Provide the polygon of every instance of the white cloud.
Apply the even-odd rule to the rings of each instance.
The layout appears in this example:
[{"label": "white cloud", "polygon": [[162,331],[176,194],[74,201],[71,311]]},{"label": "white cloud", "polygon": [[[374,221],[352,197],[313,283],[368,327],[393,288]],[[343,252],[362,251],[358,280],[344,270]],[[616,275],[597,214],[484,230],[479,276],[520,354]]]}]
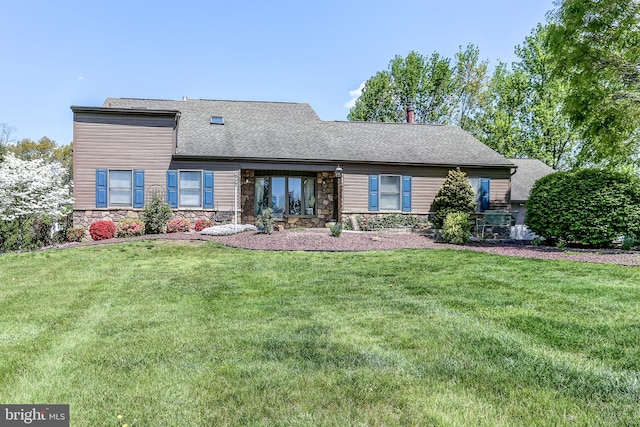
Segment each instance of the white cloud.
[{"label": "white cloud", "polygon": [[82,81],[86,78],[83,76],[78,76],[77,79],[78,81]]},{"label": "white cloud", "polygon": [[357,89],[350,91],[349,94],[351,98],[348,102],[344,104],[344,108],[346,108],[351,109],[355,104],[357,100],[361,95],[365,85],[365,82],[362,82]]}]

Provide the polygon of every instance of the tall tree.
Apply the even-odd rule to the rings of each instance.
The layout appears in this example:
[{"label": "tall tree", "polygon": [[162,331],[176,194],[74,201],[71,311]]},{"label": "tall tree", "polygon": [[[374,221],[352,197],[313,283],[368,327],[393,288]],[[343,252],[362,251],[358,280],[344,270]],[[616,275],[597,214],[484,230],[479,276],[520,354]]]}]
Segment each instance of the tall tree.
[{"label": "tall tree", "polygon": [[72,158],[73,160],[72,144],[60,146],[53,140],[45,136],[36,141],[26,138],[21,140],[12,145],[8,145],[8,151],[14,153],[17,158],[24,160],[34,160],[39,159],[51,163],[57,164],[64,170],[64,183],[69,184],[72,178]]},{"label": "tall tree", "polygon": [[388,70],[379,72],[366,82],[362,94],[348,114],[348,120],[371,121],[382,121],[401,122],[406,120],[406,110],[409,105],[415,108],[415,121],[419,123],[447,123],[451,118],[453,107],[454,88],[453,71],[449,65],[450,60],[434,52],[429,58],[412,51],[408,54],[406,58],[398,55],[390,62]]},{"label": "tall tree", "polygon": [[564,108],[574,124],[580,128],[584,142],[579,154],[579,162],[584,163],[622,163],[638,158],[640,119],[640,2],[636,0],[556,0],[556,9],[549,17],[550,47],[558,66],[558,73],[568,77],[568,93]]},{"label": "tall tree", "polygon": [[455,121],[461,128],[471,131],[475,127],[474,122],[481,109],[481,103],[482,91],[485,90],[488,83],[488,76],[487,71],[488,65],[488,61],[481,59],[479,48],[472,44],[468,44],[464,51],[461,46],[455,57],[456,112]]}]

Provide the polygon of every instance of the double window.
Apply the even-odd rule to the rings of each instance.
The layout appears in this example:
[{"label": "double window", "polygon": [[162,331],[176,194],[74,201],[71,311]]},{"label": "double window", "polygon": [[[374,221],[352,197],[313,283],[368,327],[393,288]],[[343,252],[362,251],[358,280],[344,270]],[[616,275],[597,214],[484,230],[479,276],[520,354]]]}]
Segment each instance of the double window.
[{"label": "double window", "polygon": [[167,200],[172,208],[178,208],[195,209],[200,208],[213,209],[214,205],[214,175],[213,171],[194,170],[169,170],[167,173]]},{"label": "double window", "polygon": [[284,215],[293,216],[313,216],[316,212],[315,183],[315,178],[310,177],[276,176],[265,176],[263,177],[257,177],[255,183],[255,213],[258,214],[267,208],[272,208],[274,217],[281,219]]},{"label": "double window", "polygon": [[119,207],[127,207],[140,208],[144,207],[144,170],[139,170],[100,169],[96,169],[96,208]]},{"label": "double window", "polygon": [[408,176],[379,174],[381,175],[369,175],[369,211],[396,211],[411,212],[411,197],[412,177]]}]

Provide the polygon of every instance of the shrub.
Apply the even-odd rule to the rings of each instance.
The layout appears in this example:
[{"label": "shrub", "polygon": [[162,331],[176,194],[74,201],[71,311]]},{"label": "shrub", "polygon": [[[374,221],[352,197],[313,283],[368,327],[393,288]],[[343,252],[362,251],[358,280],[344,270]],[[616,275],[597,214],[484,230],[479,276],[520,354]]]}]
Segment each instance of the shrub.
[{"label": "shrub", "polygon": [[86,234],[86,230],[82,227],[72,227],[66,230],[66,240],[69,242],[81,242],[83,238],[84,238]]},{"label": "shrub", "polygon": [[475,204],[474,200],[475,194],[473,189],[468,181],[466,173],[462,172],[458,167],[454,170],[450,170],[442,186],[436,195],[431,208],[433,215],[432,222],[437,229],[442,227],[447,214],[457,212],[467,213],[472,214],[475,210]]},{"label": "shrub", "polygon": [[385,215],[368,218],[361,216],[356,217],[356,221],[358,222],[358,228],[362,231],[369,231],[392,228],[407,227],[416,227],[420,222],[418,216],[394,213]]},{"label": "shrub", "polygon": [[558,172],[539,179],[533,186],[526,207],[525,223],[536,234],[553,242],[561,241],[592,245],[596,247],[608,247],[615,240],[622,236],[637,238],[640,236],[640,183],[638,178],[626,174],[592,169],[586,169],[570,172]]},{"label": "shrub", "polygon": [[163,198],[158,195],[154,195],[150,203],[145,208],[142,216],[145,226],[145,234],[160,234],[164,232],[165,227],[172,216],[172,212],[169,204],[165,202]]},{"label": "shrub", "polygon": [[621,243],[621,249],[626,250],[628,250],[627,251],[632,249],[639,244],[638,240],[632,237],[625,237]]},{"label": "shrub", "polygon": [[258,217],[256,221],[256,225],[258,226],[258,232],[265,234],[271,234],[274,230],[274,224],[273,211],[270,207],[262,210]]},{"label": "shrub", "polygon": [[338,222],[336,222],[330,226],[330,230],[331,236],[336,237],[340,237],[342,230],[342,224]]},{"label": "shrub", "polygon": [[207,218],[203,218],[205,219],[198,219],[195,224],[195,231],[199,232],[206,228],[213,226],[213,221]]},{"label": "shrub", "polygon": [[131,219],[127,218],[122,220],[117,223],[116,230],[116,237],[128,237],[141,236],[144,232],[145,226],[144,222],[138,219]]},{"label": "shrub", "polygon": [[444,242],[455,244],[465,244],[469,242],[471,231],[471,223],[469,214],[465,212],[453,212],[446,215],[443,225],[442,234]]},{"label": "shrub", "polygon": [[185,218],[173,218],[167,223],[166,230],[167,233],[188,232],[190,231],[190,221]]},{"label": "shrub", "polygon": [[110,239],[114,237],[116,230],[116,225],[113,221],[109,220],[101,220],[93,222],[90,226],[89,231],[90,235],[93,240],[101,240]]}]

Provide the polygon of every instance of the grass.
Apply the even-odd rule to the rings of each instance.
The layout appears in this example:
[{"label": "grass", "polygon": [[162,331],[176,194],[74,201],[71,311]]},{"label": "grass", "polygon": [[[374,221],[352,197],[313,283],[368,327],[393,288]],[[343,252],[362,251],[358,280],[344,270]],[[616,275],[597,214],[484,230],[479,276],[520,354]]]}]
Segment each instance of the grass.
[{"label": "grass", "polygon": [[359,253],[324,253],[243,251],[213,243],[138,242],[0,256],[0,403],[69,403],[72,426],[161,426],[250,425],[263,426],[456,425],[491,426],[634,425],[640,417],[640,272],[638,268],[504,257],[465,251],[441,250],[407,250]]}]

